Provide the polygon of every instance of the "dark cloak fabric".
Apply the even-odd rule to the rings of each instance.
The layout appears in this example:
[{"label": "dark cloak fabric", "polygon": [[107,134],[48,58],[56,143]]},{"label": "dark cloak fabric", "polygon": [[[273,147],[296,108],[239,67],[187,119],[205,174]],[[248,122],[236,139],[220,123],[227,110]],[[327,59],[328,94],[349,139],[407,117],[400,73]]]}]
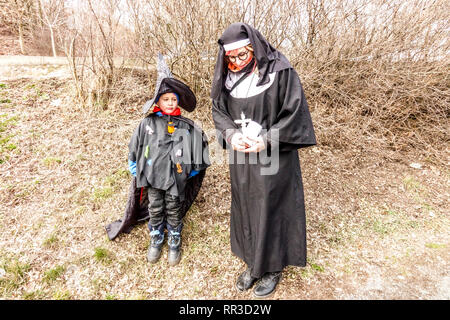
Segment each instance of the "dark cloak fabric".
[{"label": "dark cloak fabric", "polygon": [[[268,131],[262,135],[269,144],[267,153],[273,157],[270,163],[264,158],[261,151],[256,159],[249,159],[256,154],[244,154],[230,149],[230,157],[236,160],[240,156],[245,158],[245,164],[229,163],[232,199],[231,204],[230,235],[231,251],[252,268],[252,277],[260,277],[267,272],[281,271],[287,265],[306,266],[306,228],[303,187],[298,153],[296,149],[316,145],[316,140],[311,117],[300,80],[295,70],[288,68],[271,74],[272,84],[262,92],[245,98],[234,97],[225,89],[221,90],[219,98],[212,101],[213,105],[212,110],[214,122],[219,134],[218,139],[224,146],[228,146],[220,135],[225,136],[227,130],[240,130],[234,121],[240,118],[241,113],[262,125],[263,129]],[[279,168],[276,174],[262,175],[261,170],[272,166],[275,153],[279,153]],[[236,87],[245,85],[244,81]],[[278,133],[279,140],[274,139]]]},{"label": "dark cloak fabric", "polygon": [[[175,196],[179,196],[181,201],[183,200],[185,184],[190,173],[193,170],[199,171],[205,169],[209,164],[208,147],[205,135],[201,129],[195,126],[192,121],[182,116],[173,116],[163,115],[159,116],[154,113],[143,119],[134,132],[129,144],[129,160],[136,162],[137,187],[146,187],[151,186],[158,189],[166,190],[171,194]],[[173,123],[177,129],[171,135],[167,131],[169,121]],[[179,163],[179,168],[174,164]],[[180,167],[182,172],[177,172]]]},{"label": "dark cloak fabric", "polygon": [[[141,223],[145,222],[149,219],[147,189],[145,188],[136,188],[136,179],[134,176],[130,184],[128,198],[123,216],[122,218],[111,223],[105,227],[109,239],[113,240],[122,233],[130,233],[135,226]],[[185,190],[185,199],[182,203],[182,216],[184,217],[194,201],[201,187],[204,176],[205,176],[206,170],[202,170],[195,176],[188,180]]]},{"label": "dark cloak fabric", "polygon": [[[198,145],[192,153],[193,157],[191,166],[182,165],[184,178],[178,179],[179,174],[174,173],[175,181],[179,191],[183,193],[180,199],[182,202],[182,215],[184,217],[194,201],[201,187],[203,179],[205,175],[206,169],[210,164],[208,153],[208,143],[206,135],[199,127],[195,126],[193,121],[182,116],[171,117],[180,121],[191,128],[193,137],[195,132],[200,134],[200,139],[192,143]],[[106,226],[107,233],[110,240],[114,239],[123,232],[129,233],[136,224],[143,222],[149,219],[147,190],[137,178],[133,177],[130,185],[128,198],[124,214],[122,218],[111,223]],[[192,170],[196,170],[200,172],[196,175],[186,180],[186,176]],[[158,117],[153,114],[147,118]]]},{"label": "dark cloak fabric", "polygon": [[196,105],[196,98],[194,94],[189,87],[179,80],[174,78],[165,78],[161,80],[159,85],[158,90],[154,97],[145,104],[143,108],[143,113],[146,114],[162,94],[170,92],[174,92],[177,93],[180,99],[179,106],[189,112],[191,112],[195,109]]},{"label": "dark cloak fabric", "polygon": [[240,23],[232,23],[224,32],[218,41],[219,45],[219,50],[212,83],[211,98],[217,100],[219,96],[224,84],[225,77],[228,71],[225,61],[225,51],[222,45],[231,43],[240,40],[244,38],[248,38],[254,50],[254,55],[256,59],[260,79],[256,85],[262,85],[269,82],[269,74],[275,72],[292,67],[288,60],[281,52],[277,50],[262,36],[260,32],[247,24],[238,22]]}]

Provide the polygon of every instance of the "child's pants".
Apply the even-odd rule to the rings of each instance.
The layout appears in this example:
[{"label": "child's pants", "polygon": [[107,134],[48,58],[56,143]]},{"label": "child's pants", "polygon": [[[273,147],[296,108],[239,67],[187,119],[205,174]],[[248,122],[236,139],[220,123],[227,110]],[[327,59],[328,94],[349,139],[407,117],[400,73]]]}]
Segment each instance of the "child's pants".
[{"label": "child's pants", "polygon": [[150,218],[149,223],[149,228],[156,227],[162,224],[166,217],[167,224],[173,228],[177,228],[182,222],[181,203],[179,197],[171,195],[164,190],[148,187],[149,213]]}]

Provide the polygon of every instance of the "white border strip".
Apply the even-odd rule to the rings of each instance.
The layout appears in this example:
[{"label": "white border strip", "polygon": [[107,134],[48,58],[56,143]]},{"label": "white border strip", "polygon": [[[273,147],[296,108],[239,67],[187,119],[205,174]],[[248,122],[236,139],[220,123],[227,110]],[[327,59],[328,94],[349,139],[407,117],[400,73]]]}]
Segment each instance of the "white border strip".
[{"label": "white border strip", "polygon": [[245,46],[249,44],[250,44],[250,40],[248,38],[246,39],[245,39],[234,42],[228,44],[224,44],[223,46],[225,51],[229,51],[237,49]]}]

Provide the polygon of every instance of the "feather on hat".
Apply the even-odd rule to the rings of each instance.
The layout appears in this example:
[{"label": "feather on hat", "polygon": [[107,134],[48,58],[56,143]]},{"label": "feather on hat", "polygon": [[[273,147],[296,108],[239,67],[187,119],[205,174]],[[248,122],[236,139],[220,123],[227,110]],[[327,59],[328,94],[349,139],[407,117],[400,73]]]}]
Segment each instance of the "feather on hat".
[{"label": "feather on hat", "polygon": [[158,52],[157,63],[157,79],[156,81],[154,97],[150,100],[145,103],[143,107],[143,113],[147,114],[150,109],[159,98],[162,94],[172,92],[177,94],[179,98],[178,103],[180,107],[189,112],[191,112],[195,109],[196,105],[196,98],[194,94],[190,88],[180,80],[174,78],[169,68],[166,63],[163,55]]}]

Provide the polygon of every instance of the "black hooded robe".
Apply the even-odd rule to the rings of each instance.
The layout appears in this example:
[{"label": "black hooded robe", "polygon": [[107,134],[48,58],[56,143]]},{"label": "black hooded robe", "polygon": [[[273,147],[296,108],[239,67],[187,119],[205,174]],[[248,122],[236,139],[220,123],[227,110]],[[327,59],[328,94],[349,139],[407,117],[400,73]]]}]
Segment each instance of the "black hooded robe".
[{"label": "black hooded robe", "polygon": [[[184,217],[193,203],[201,187],[206,172],[206,168],[210,165],[208,146],[208,141],[206,135],[201,128],[197,127],[192,120],[186,118],[181,116],[177,116],[172,119],[177,119],[179,124],[184,123],[190,129],[192,138],[191,142],[192,154],[192,165],[182,164],[184,179],[176,179],[181,176],[176,172],[176,168],[173,168],[173,172],[168,174],[175,178],[178,189],[183,191],[181,206],[182,217]],[[149,219],[147,189],[143,182],[145,178],[140,180],[136,177],[133,177],[130,185],[128,198],[124,213],[121,219],[108,224],[106,227],[107,234],[110,240],[114,240],[119,235],[124,232],[129,234],[136,224],[145,222]],[[142,149],[146,145],[143,132],[141,139],[142,143],[136,143],[138,133],[144,130],[137,130],[141,127],[145,128],[146,122],[141,122],[140,126],[136,129],[130,143],[133,150]],[[186,176],[191,170],[196,170],[200,172],[196,175],[186,180]],[[155,118],[155,115],[150,115],[151,118]],[[168,157],[171,155],[167,154],[164,156]],[[142,154],[142,152],[137,153]]]},{"label": "black hooded robe", "polygon": [[[182,116],[174,116],[170,117],[164,116],[158,117],[153,113],[144,118],[134,132],[129,145],[130,152],[129,160],[137,162],[136,167],[137,175],[131,180],[128,199],[123,217],[105,226],[109,239],[114,240],[121,232],[129,233],[135,225],[149,219],[148,208],[149,204],[146,187],[151,185],[174,193],[180,197],[182,217],[187,213],[199,191],[207,168],[210,164],[208,152],[208,143],[206,135],[201,128],[197,127],[193,121]],[[157,64],[157,78],[154,97],[143,106],[143,113],[147,114],[159,96],[168,92],[174,92],[178,94],[180,107],[191,113],[196,107],[196,98],[193,92],[187,85],[173,77],[162,55],[158,53]],[[172,134],[167,134],[167,126],[170,119],[178,129]],[[198,175],[188,178],[189,173],[193,170],[199,171]],[[181,128],[187,136],[180,135]],[[173,152],[175,147],[177,152]],[[179,166],[175,167],[176,162]]]},{"label": "black hooded robe", "polygon": [[[292,69],[286,69],[275,73],[273,83],[264,92],[248,98],[235,98],[225,91],[218,101],[213,101],[213,116],[216,127],[225,137],[227,129],[238,128],[233,121],[240,119],[241,113],[262,125],[268,131],[267,135],[273,163],[275,154],[279,150],[279,171],[272,175],[261,175],[261,169],[270,167],[265,158],[262,164],[260,157],[255,164],[250,164],[250,154],[245,155],[245,164],[229,164],[232,196],[230,231],[231,251],[243,260],[252,270],[252,277],[260,277],[266,272],[281,271],[287,265],[306,266],[306,231],[303,187],[299,159],[297,149],[316,144],[311,118],[297,73]],[[270,129],[278,129],[279,145],[271,137],[275,131]],[[230,154],[237,163],[237,152],[230,149]]]}]

